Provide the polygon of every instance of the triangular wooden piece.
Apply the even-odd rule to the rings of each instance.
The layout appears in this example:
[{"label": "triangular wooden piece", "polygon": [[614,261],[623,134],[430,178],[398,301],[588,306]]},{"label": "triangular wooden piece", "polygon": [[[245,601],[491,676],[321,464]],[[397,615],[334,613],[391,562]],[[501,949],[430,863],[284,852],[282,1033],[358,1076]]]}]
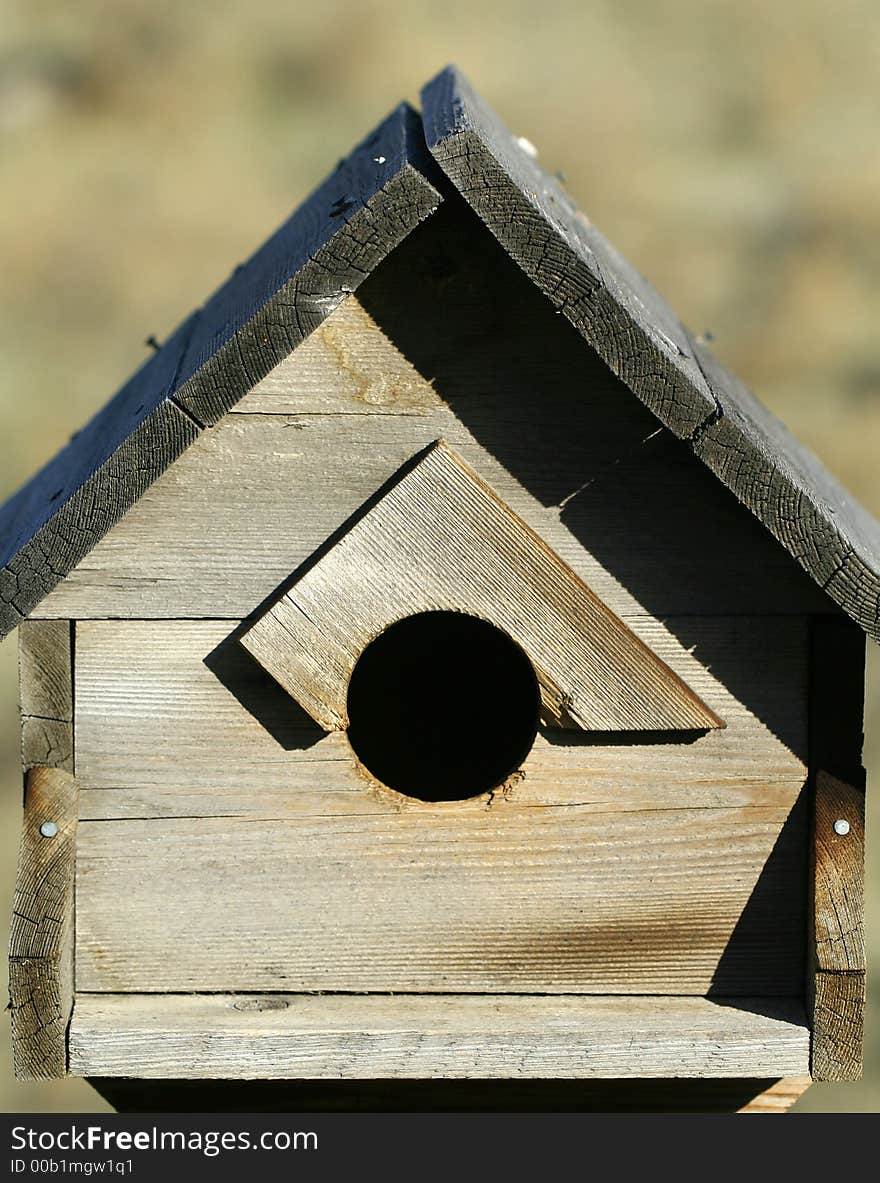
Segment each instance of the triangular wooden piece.
[{"label": "triangular wooden piece", "polygon": [[403,468],[395,481],[243,634],[242,644],[324,729],[347,728],[346,698],[351,672],[366,646],[396,620],[425,611],[460,611],[488,620],[514,639],[530,658],[539,681],[545,725],[594,731],[706,730],[725,726],[722,720],[599,599],[593,591],[441,440]]}]

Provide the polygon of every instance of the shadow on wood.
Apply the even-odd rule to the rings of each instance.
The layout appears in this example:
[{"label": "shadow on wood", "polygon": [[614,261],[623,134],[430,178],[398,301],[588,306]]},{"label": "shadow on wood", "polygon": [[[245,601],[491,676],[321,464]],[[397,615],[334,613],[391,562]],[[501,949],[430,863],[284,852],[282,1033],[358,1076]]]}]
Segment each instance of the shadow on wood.
[{"label": "shadow on wood", "polygon": [[[807,931],[807,870],[806,847],[808,835],[807,792],[806,786],[782,827],[751,894],[718,962],[707,996],[723,1005],[732,995],[743,994],[743,977],[756,954],[776,949],[788,965],[797,967],[806,965]],[[753,998],[743,998],[741,1008],[774,1017],[773,1010],[754,1003]],[[800,890],[779,891],[780,878],[789,884],[798,873],[803,878]],[[773,983],[768,983],[762,994],[762,1001],[774,993]],[[733,1005],[741,1006],[739,1000],[734,999]]]},{"label": "shadow on wood", "polygon": [[315,1081],[268,1082],[149,1080],[91,1078],[89,1084],[119,1112],[601,1112],[734,1112],[750,1106],[757,1111],[785,1110],[803,1089],[782,1089],[783,1102],[762,1099],[769,1089],[775,1092],[788,1082],[768,1079],[555,1081]]},{"label": "shadow on wood", "polygon": [[[358,298],[373,319],[478,441],[542,506],[557,510],[564,526],[634,600],[637,608],[657,617],[688,649],[695,645],[681,616],[797,614],[829,611],[828,601],[765,529],[704,466],[685,443],[673,437],[606,366],[569,323],[557,313],[462,204],[451,200],[359,289]],[[751,667],[737,679],[735,656],[713,651],[704,640],[696,657],[799,756],[803,744],[785,719],[791,704],[753,702],[757,680]],[[413,261],[418,260],[420,283],[412,284]],[[620,530],[627,532],[627,546],[620,546]]]},{"label": "shadow on wood", "polygon": [[241,628],[237,628],[204,658],[204,664],[252,717],[256,719],[284,750],[308,749],[325,737],[325,733],[303,709],[274,680],[237,641]]}]

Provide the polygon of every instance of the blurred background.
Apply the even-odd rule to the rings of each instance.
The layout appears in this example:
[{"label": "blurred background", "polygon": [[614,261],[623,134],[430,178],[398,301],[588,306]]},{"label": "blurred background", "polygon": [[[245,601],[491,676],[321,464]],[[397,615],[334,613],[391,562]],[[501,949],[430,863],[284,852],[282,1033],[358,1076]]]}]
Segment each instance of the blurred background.
[{"label": "blurred background", "polygon": [[[869,0],[614,0],[324,0],[320,5],[289,0],[0,0],[0,430],[0,500],[45,461],[146,356],[146,336],[161,338],[245,258],[372,125],[449,61],[457,61],[515,132],[537,143],[545,168],[564,170],[569,190],[593,221],[659,287],[694,331],[712,330],[715,349],[876,514],[880,514],[880,99],[880,4]],[[880,653],[870,645],[866,763],[869,771],[868,929],[870,998],[865,1079],[852,1085],[813,1085],[797,1107],[807,1111],[880,1109]],[[0,914],[9,915],[20,815],[15,637],[0,644]],[[106,1107],[82,1081],[15,1083],[11,1076],[8,1022],[0,1023],[0,1110],[85,1110]]]}]

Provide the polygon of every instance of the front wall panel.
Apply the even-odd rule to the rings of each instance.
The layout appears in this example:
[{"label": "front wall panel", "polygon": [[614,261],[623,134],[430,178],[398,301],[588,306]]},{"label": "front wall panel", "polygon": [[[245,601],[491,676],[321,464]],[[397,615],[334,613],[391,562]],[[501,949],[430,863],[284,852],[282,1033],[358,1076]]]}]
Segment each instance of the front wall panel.
[{"label": "front wall panel", "polygon": [[800,798],[805,778],[806,624],[800,620],[678,618],[663,626],[648,618],[631,618],[629,623],[729,724],[690,743],[606,743],[545,731],[507,790],[440,806],[407,801],[372,784],[359,771],[342,734],[323,735],[245,655],[228,656],[233,622],[82,622],[77,627],[76,712],[81,809],[77,870],[77,989],[82,990],[315,990],[801,994],[804,962],[803,880],[806,836]]}]

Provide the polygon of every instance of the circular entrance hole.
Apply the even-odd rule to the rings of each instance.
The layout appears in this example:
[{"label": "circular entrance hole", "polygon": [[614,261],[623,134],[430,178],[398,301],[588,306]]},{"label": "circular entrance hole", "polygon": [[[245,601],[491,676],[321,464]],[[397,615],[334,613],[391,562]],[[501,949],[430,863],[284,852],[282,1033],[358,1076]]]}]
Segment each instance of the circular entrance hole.
[{"label": "circular entrance hole", "polygon": [[383,784],[407,796],[433,802],[467,799],[497,786],[519,767],[535,740],[539,717],[539,690],[533,667],[522,649],[504,632],[484,620],[455,612],[428,612],[405,618],[391,626],[365,648],[353,671],[348,688],[348,737],[354,752],[369,772]]}]

